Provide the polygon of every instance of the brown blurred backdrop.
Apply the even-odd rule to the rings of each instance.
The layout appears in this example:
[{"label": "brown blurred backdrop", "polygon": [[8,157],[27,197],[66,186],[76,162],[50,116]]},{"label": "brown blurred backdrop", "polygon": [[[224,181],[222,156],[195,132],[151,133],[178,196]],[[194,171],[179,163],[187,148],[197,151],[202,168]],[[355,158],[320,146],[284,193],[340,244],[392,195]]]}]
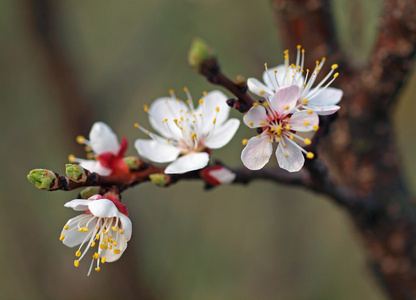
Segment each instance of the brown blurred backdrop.
[{"label": "brown blurred backdrop", "polygon": [[[76,192],[47,192],[36,190],[25,177],[32,168],[46,168],[63,173],[68,153],[84,156],[82,147],[73,143],[77,134],[87,135],[92,123],[99,120],[106,122],[121,136],[126,136],[130,142],[128,153],[134,155],[134,139],[145,136],[132,126],[136,122],[148,125],[142,106],[174,89],[182,96],[182,87],[187,86],[196,99],[205,90],[215,89],[187,66],[186,53],[192,37],[200,36],[216,48],[224,72],[230,76],[261,76],[265,60],[271,66],[281,63],[283,57],[268,1],[228,0],[209,0],[99,1],[77,0],[51,1],[55,18],[42,29],[53,30],[54,42],[62,47],[59,53],[70,67],[61,66],[53,74],[50,54],[34,24],[35,6],[43,1],[1,0],[0,5],[0,109],[2,170],[0,182],[0,290],[3,299],[283,299],[384,299],[369,270],[352,225],[340,209],[319,195],[259,181],[248,186],[226,186],[205,192],[200,182],[182,182],[166,190],[145,183],[123,194],[123,200],[128,206],[134,228],[133,238],[120,262],[103,266],[101,272],[86,276],[90,261],[87,255],[78,269],[73,267],[75,249],[65,248],[58,239],[62,226],[77,213],[63,207],[64,203],[76,197]],[[334,11],[343,45],[358,64],[364,61],[372,45],[382,1],[334,0]],[[416,180],[415,150],[416,146],[414,119],[416,80],[415,75],[406,88],[396,115],[396,125],[406,171],[411,184]],[[213,156],[235,166],[240,166],[241,139],[253,134],[242,126],[233,141],[224,149],[214,151]],[[74,87],[63,78],[65,74],[75,79]]]}]

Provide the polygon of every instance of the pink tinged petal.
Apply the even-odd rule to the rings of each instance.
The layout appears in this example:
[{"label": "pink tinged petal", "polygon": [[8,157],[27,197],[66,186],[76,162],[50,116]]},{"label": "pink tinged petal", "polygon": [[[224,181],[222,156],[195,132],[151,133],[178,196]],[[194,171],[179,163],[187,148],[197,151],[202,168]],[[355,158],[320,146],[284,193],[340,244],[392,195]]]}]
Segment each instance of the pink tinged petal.
[{"label": "pink tinged petal", "polygon": [[297,172],[303,167],[304,163],[304,157],[301,151],[297,145],[289,139],[284,138],[284,140],[286,147],[284,147],[283,143],[279,142],[276,152],[276,156],[278,163],[281,168],[286,170],[290,172]]},{"label": "pink tinged petal", "polygon": [[340,109],[340,106],[336,105],[317,106],[311,106],[307,105],[309,106],[304,106],[305,109],[311,109],[317,113],[319,115],[330,115],[334,113]]},{"label": "pink tinged petal", "polygon": [[119,216],[122,227],[123,235],[125,240],[128,241],[131,239],[132,233],[132,223],[130,219],[126,216],[124,214],[120,214]]},{"label": "pink tinged petal", "polygon": [[230,119],[224,124],[215,128],[214,132],[205,142],[205,146],[212,149],[217,149],[221,148],[227,144],[233,137],[238,129],[240,122],[238,119]]},{"label": "pink tinged petal", "polygon": [[274,89],[270,89],[270,88],[266,86],[258,80],[254,78],[250,78],[247,80],[247,84],[250,91],[251,92],[259,96],[264,97],[269,97],[273,95],[274,93]]},{"label": "pink tinged petal", "polygon": [[280,115],[286,114],[295,108],[300,92],[299,86],[295,85],[290,85],[278,89],[275,93],[270,100],[270,103],[273,109]]},{"label": "pink tinged petal", "polygon": [[149,140],[139,139],[135,141],[135,147],[140,155],[155,162],[160,163],[170,162],[174,160],[179,156],[180,152],[178,148],[168,144],[167,142],[163,143],[153,140]]},{"label": "pink tinged petal", "polygon": [[200,169],[204,167],[208,164],[209,158],[209,154],[205,152],[201,152],[197,153],[193,152],[180,157],[168,166],[165,170],[165,174],[182,174],[191,171]]},{"label": "pink tinged petal", "polygon": [[248,142],[246,146],[243,150],[241,155],[241,159],[243,163],[248,169],[253,170],[258,170],[264,167],[264,166],[269,160],[273,150],[272,143],[268,141],[269,137],[265,135],[257,138],[257,136],[251,138]]},{"label": "pink tinged petal", "polygon": [[64,204],[64,207],[71,208],[76,211],[84,211],[88,210],[88,206],[91,201],[89,200],[78,199],[74,199],[74,200],[68,202]]},{"label": "pink tinged petal", "polygon": [[101,200],[90,201],[88,207],[90,211],[94,216],[104,218],[109,218],[116,217],[120,214],[117,208],[111,200],[105,199],[99,199]]},{"label": "pink tinged petal", "polygon": [[[181,115],[181,110],[185,112],[190,109],[181,101],[177,101],[167,97],[163,97],[155,100],[151,105],[148,111],[149,117],[149,121],[153,128],[157,131],[163,136],[171,138],[175,136],[181,136],[181,130],[175,125],[174,120],[177,119],[179,120]],[[167,125],[164,121],[167,119]]]},{"label": "pink tinged petal", "polygon": [[91,146],[92,150],[98,155],[105,152],[110,152],[116,155],[119,151],[120,146],[115,134],[109,126],[102,122],[97,122],[93,124],[93,125],[91,130],[89,134],[89,139]]},{"label": "pink tinged petal", "polygon": [[103,176],[107,176],[111,174],[112,172],[112,170],[101,165],[100,161],[90,160],[77,159],[77,162],[84,168],[90,171],[90,172],[94,172],[98,174]]},{"label": "pink tinged petal", "polygon": [[[64,239],[62,240],[63,244],[69,247],[73,247],[78,245],[84,242],[88,242],[92,236],[95,227],[97,223],[97,219],[93,217],[95,216],[84,214],[75,217],[71,219],[67,222],[65,226],[68,225],[68,229],[63,229],[60,236],[64,236]],[[90,230],[86,231],[78,231],[78,227],[86,227]],[[84,226],[87,224],[88,222],[88,226]]]},{"label": "pink tinged petal", "polygon": [[[329,87],[323,90],[322,88],[318,89],[316,96],[312,96],[310,100],[307,95],[307,97],[306,97],[311,105],[312,106],[323,106],[334,105],[340,102],[341,99],[343,95],[343,91],[339,89]],[[312,92],[315,94],[315,90],[313,90],[308,93],[311,94]]]},{"label": "pink tinged petal", "polygon": [[319,119],[318,115],[314,112],[310,110],[307,111],[303,110],[304,111],[295,112],[291,117],[288,123],[289,124],[291,129],[297,131],[306,132],[314,130],[314,126],[318,125],[319,123]]},{"label": "pink tinged petal", "polygon": [[[215,90],[208,93],[202,97],[204,103],[199,105],[195,112],[196,115],[203,114],[202,116],[204,123],[210,125],[204,128],[210,128],[211,123],[216,117],[216,125],[220,125],[225,122],[228,118],[230,110],[230,108],[225,101],[229,98],[225,94],[219,91]],[[217,113],[217,106],[220,109]]]},{"label": "pink tinged petal", "polygon": [[209,175],[213,177],[221,184],[227,184],[233,182],[236,177],[236,174],[225,168],[221,168],[217,170],[213,170],[209,172]]},{"label": "pink tinged petal", "polygon": [[260,122],[267,122],[267,116],[265,108],[263,106],[259,106],[257,107],[253,107],[244,115],[243,120],[244,122],[247,126],[252,128],[261,127]]}]

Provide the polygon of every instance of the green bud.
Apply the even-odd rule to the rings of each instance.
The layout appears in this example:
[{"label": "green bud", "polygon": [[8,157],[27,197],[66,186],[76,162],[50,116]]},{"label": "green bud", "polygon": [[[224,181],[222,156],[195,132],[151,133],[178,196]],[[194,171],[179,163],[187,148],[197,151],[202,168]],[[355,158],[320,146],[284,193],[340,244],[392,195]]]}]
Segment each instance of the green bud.
[{"label": "green bud", "polygon": [[202,64],[206,61],[210,59],[215,58],[215,54],[213,50],[206,42],[201,39],[197,37],[193,39],[188,55],[188,62],[192,68],[198,71],[199,71]]},{"label": "green bud", "polygon": [[28,180],[34,184],[38,189],[47,190],[52,190],[58,188],[58,179],[55,174],[55,173],[49,170],[43,169],[35,169],[30,171],[30,172],[27,176]]},{"label": "green bud", "polygon": [[139,169],[142,165],[142,161],[137,157],[133,156],[123,157],[124,162],[128,165],[129,169],[134,170]]},{"label": "green bud", "polygon": [[89,187],[82,190],[81,189],[80,195],[82,199],[87,199],[92,196],[98,194],[99,194],[100,188],[101,187]]},{"label": "green bud", "polygon": [[80,165],[74,164],[66,164],[66,174],[68,178],[69,179],[74,182],[78,183],[82,183],[86,181],[87,179],[87,175],[84,169]]},{"label": "green bud", "polygon": [[149,177],[152,183],[156,184],[157,186],[164,187],[168,186],[170,183],[170,178],[168,175],[161,173],[156,173],[154,174],[150,174]]}]

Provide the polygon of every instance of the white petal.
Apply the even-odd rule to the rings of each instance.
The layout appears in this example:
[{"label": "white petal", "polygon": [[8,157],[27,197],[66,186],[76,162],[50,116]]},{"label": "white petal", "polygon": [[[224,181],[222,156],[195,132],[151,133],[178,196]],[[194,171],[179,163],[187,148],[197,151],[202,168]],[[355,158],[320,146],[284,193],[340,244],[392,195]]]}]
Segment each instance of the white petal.
[{"label": "white petal", "polygon": [[233,182],[236,177],[236,174],[227,169],[223,167],[222,168],[217,170],[213,170],[209,172],[209,175],[213,177],[217,180],[222,184],[227,184]]},{"label": "white petal", "polygon": [[160,143],[154,140],[149,140],[139,139],[135,141],[135,147],[140,155],[155,162],[160,163],[170,162],[176,159],[180,153],[179,149],[171,145],[166,142],[164,143]]},{"label": "white petal", "polygon": [[103,176],[107,176],[111,174],[113,170],[103,167],[100,162],[95,160],[91,160],[77,159],[76,162],[77,162],[84,168],[90,171],[90,172],[94,172],[98,174]]},{"label": "white petal", "polygon": [[273,90],[266,86],[258,80],[254,78],[250,78],[247,80],[247,84],[250,91],[251,92],[259,96],[264,97],[269,97],[273,95],[274,93],[274,88]]},{"label": "white petal", "polygon": [[[68,229],[63,229],[60,236],[64,235],[63,244],[69,247],[73,247],[78,245],[85,241],[88,241],[92,236],[95,227],[98,220],[91,215],[82,214],[71,219],[67,222],[65,226],[68,225]],[[81,220],[80,227],[84,227],[87,222],[90,221],[88,224],[89,232],[82,231],[78,231],[78,222]]]},{"label": "white petal", "polygon": [[304,111],[295,112],[291,117],[288,123],[293,130],[297,131],[306,132],[314,130],[314,126],[319,124],[319,118],[317,114],[314,112],[312,110],[310,114],[308,111],[302,110]]},{"label": "white petal", "polygon": [[[110,250],[111,249],[107,249],[107,251],[101,255],[106,257],[106,262],[112,262],[116,261],[120,258],[127,247],[127,242],[124,237],[123,235],[118,234],[118,236],[117,247],[114,248]],[[119,249],[120,251],[120,253],[118,254],[114,253],[114,249]]]},{"label": "white petal", "polygon": [[319,115],[330,115],[334,113],[340,109],[340,106],[336,105],[331,105],[313,106],[307,105],[309,106],[304,106],[305,109],[310,109],[314,111]]},{"label": "white petal", "polygon": [[277,89],[275,94],[271,97],[270,102],[270,103],[272,107],[279,115],[286,114],[292,110],[296,105],[298,97],[299,97],[300,91],[299,87],[296,85],[289,85],[291,86],[287,86]]},{"label": "white petal", "polygon": [[72,208],[73,210],[78,211],[84,211],[88,210],[88,206],[91,201],[89,200],[79,199],[75,199],[73,200],[68,202],[64,204],[64,207]]},{"label": "white petal", "polygon": [[94,216],[98,217],[107,218],[116,217],[120,214],[117,208],[113,202],[107,199],[98,199],[100,200],[90,201],[88,207],[90,211]]},{"label": "white petal", "polygon": [[251,138],[248,142],[246,146],[243,150],[241,155],[241,159],[243,163],[248,169],[253,170],[258,170],[264,167],[264,166],[269,160],[273,150],[272,143],[268,141],[269,137],[265,135],[257,138],[257,136]]},{"label": "white petal", "polygon": [[[247,126],[252,128],[261,127],[260,122],[266,122],[267,120],[267,116],[265,108],[262,106],[254,107],[254,106],[244,115],[243,120],[244,122]],[[253,125],[249,125],[252,121]]]},{"label": "white petal", "polygon": [[165,174],[182,174],[191,171],[200,169],[204,167],[208,164],[209,158],[208,153],[204,152],[197,153],[193,152],[180,157],[168,166],[165,170]]},{"label": "white petal", "polygon": [[[163,97],[155,100],[151,105],[148,111],[149,117],[149,121],[153,128],[157,131],[162,135],[170,138],[182,135],[181,130],[175,125],[174,121],[175,119],[179,120],[182,114],[189,109],[186,104],[181,101],[177,101],[167,97]],[[163,123],[166,118],[167,122]]]},{"label": "white petal", "polygon": [[285,144],[287,146],[285,149],[282,142],[279,142],[276,152],[276,156],[278,163],[281,168],[286,170],[290,172],[296,172],[300,170],[304,164],[304,157],[300,149],[293,142],[286,138],[284,138]]},{"label": "white petal", "polygon": [[90,145],[95,154],[100,154],[106,152],[110,152],[114,154],[118,153],[120,147],[119,143],[115,134],[109,126],[102,122],[94,123],[90,132],[89,137]]},{"label": "white petal", "polygon": [[[206,95],[202,97],[204,103],[199,105],[195,112],[196,115],[202,114],[204,124],[209,126],[204,126],[204,133],[208,132],[205,129],[211,128],[212,121],[216,118],[216,125],[220,125],[226,121],[229,115],[230,108],[225,101],[229,98],[225,94],[219,91],[215,90],[210,92]],[[216,111],[217,107],[219,108],[219,112]]]},{"label": "white petal", "polygon": [[120,221],[122,225],[122,227],[123,235],[126,241],[128,241],[131,239],[132,235],[132,223],[130,219],[126,216],[124,214],[120,213],[119,218],[120,216]]},{"label": "white petal", "polygon": [[[122,228],[119,228],[124,232],[121,234],[117,231],[114,236],[113,240],[117,240],[117,246],[111,250],[110,249],[105,253],[106,257],[106,262],[113,262],[119,259],[127,247],[127,243],[130,239],[132,235],[132,225],[131,221],[128,217],[123,214],[120,214],[119,216],[121,224],[122,224]],[[114,249],[119,249],[120,253],[118,254],[114,253]]]},{"label": "white petal", "polygon": [[213,134],[205,141],[205,145],[209,148],[213,149],[217,149],[221,148],[227,144],[232,138],[235,134],[238,129],[240,122],[238,119],[231,119],[226,122],[226,123],[216,127]]},{"label": "white petal", "polygon": [[[328,87],[329,88],[322,89],[322,88],[318,89],[318,92],[316,96],[314,96],[310,99],[306,97],[309,101],[311,105],[316,106],[336,105],[341,99],[343,95],[343,91],[339,89]],[[313,92],[315,93],[315,90],[309,92],[309,94]]]}]

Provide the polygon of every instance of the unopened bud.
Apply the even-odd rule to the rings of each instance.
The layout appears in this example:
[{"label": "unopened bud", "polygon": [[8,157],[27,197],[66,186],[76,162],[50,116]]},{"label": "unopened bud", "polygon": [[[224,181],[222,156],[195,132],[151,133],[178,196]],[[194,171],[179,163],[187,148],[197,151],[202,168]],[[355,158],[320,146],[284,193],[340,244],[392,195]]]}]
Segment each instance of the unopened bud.
[{"label": "unopened bud", "polygon": [[30,172],[27,176],[28,180],[34,184],[38,189],[47,190],[53,190],[57,188],[58,188],[58,179],[55,174],[55,173],[49,170],[43,169],[35,169],[30,171]]},{"label": "unopened bud", "polygon": [[74,182],[81,183],[85,182],[87,179],[87,175],[84,169],[84,168],[79,165],[75,164],[66,164],[66,174],[68,178],[69,179]]},{"label": "unopened bud", "polygon": [[164,187],[169,185],[170,183],[170,178],[168,175],[161,173],[157,173],[153,174],[150,174],[149,177],[152,183],[156,184],[157,186]]},{"label": "unopened bud", "polygon": [[96,194],[99,194],[100,188],[101,187],[90,187],[83,189],[80,193],[81,198],[83,199],[87,199]]},{"label": "unopened bud", "polygon": [[124,161],[131,170],[135,170],[139,169],[142,165],[142,161],[137,157],[133,156],[128,156],[123,158]]},{"label": "unopened bud", "polygon": [[197,71],[199,71],[202,64],[206,61],[210,59],[215,57],[214,51],[213,50],[206,42],[199,38],[194,38],[191,44],[191,46],[188,55],[188,62],[193,69]]}]

